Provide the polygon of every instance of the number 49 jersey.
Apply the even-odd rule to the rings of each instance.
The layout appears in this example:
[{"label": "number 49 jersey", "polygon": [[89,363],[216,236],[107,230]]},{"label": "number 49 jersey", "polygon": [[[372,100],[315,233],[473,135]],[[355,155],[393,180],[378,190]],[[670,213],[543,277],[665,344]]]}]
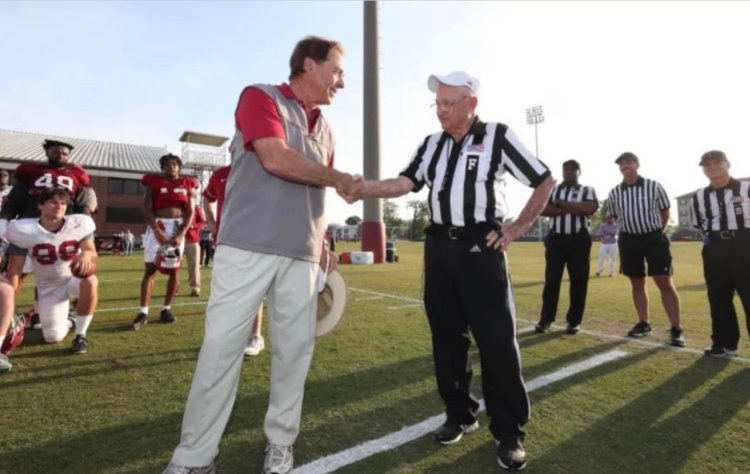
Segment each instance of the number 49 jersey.
[{"label": "number 49 jersey", "polygon": [[64,225],[58,232],[47,231],[36,218],[28,218],[11,221],[8,225],[5,238],[14,246],[27,251],[27,256],[31,259],[35,282],[41,287],[61,282],[68,279],[72,276],[70,264],[79,252],[80,242],[91,236],[95,230],[95,223],[89,216],[78,214],[66,216]]},{"label": "number 49 jersey", "polygon": [[77,164],[70,163],[61,168],[54,168],[38,163],[23,163],[17,167],[14,173],[14,179],[23,182],[30,191],[56,187],[61,187],[67,189],[74,198],[82,187],[89,186],[90,180],[89,175]]}]

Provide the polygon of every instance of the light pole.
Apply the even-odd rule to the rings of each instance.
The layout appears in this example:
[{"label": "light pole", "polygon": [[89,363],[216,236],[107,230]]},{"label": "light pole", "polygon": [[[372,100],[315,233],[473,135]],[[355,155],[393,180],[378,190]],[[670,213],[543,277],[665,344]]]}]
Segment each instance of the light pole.
[{"label": "light pole", "polygon": [[[535,156],[539,159],[538,134],[538,124],[542,123],[544,120],[543,110],[541,105],[536,106],[532,107],[526,109],[526,124],[534,124],[535,138]],[[539,223],[538,227],[539,235],[539,240],[542,241],[542,220],[539,218],[537,218]]]}]

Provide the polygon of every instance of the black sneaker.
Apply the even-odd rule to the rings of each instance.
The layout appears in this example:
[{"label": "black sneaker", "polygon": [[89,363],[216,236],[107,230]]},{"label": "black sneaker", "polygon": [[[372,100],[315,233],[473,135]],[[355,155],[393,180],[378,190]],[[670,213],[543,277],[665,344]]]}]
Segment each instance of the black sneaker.
[{"label": "black sneaker", "polygon": [[713,346],[704,350],[704,354],[707,356],[718,357],[733,357],[737,356],[737,350],[732,350],[724,348],[717,346]]},{"label": "black sneaker", "polygon": [[568,324],[566,328],[566,333],[569,334],[574,335],[578,333],[580,329],[580,325],[576,325],[569,323]]},{"label": "black sneaker", "polygon": [[464,434],[468,434],[479,429],[479,424],[476,419],[472,424],[459,424],[452,421],[447,421],[433,434],[433,440],[443,445],[451,445],[460,441]]},{"label": "black sneaker", "polygon": [[648,322],[638,322],[627,334],[628,336],[634,338],[641,338],[651,333],[652,329]]},{"label": "black sneaker", "polygon": [[685,347],[686,344],[684,336],[683,331],[680,327],[673,327],[669,329],[670,335],[670,345],[677,347]]},{"label": "black sneaker", "polygon": [[89,343],[85,335],[78,334],[80,335],[76,335],[72,343],[72,347],[71,349],[74,354],[83,354],[87,352],[89,348]]},{"label": "black sneaker", "polygon": [[160,321],[163,323],[174,323],[176,320],[175,316],[172,313],[170,309],[165,309],[161,310],[160,317]]},{"label": "black sneaker", "polygon": [[551,323],[542,321],[539,321],[535,326],[535,332],[540,334],[548,332],[551,326]]},{"label": "black sneaker", "polygon": [[147,314],[143,313],[139,313],[133,321],[132,326],[134,330],[138,330],[148,324],[148,318]]},{"label": "black sneaker", "polygon": [[526,467],[526,453],[520,441],[514,440],[515,441],[500,442],[497,453],[497,461],[501,468],[510,471],[520,471]]}]

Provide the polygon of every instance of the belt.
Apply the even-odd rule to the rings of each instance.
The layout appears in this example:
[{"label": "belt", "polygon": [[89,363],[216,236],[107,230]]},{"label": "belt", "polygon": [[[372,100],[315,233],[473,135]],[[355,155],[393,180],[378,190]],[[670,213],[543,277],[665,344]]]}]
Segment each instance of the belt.
[{"label": "belt", "polygon": [[750,230],[746,229],[741,229],[737,230],[711,231],[707,233],[711,239],[726,240],[730,240],[742,238],[750,238]]},{"label": "belt", "polygon": [[480,236],[484,236],[491,230],[500,230],[500,220],[495,223],[484,222],[462,227],[450,226],[439,224],[432,224],[424,229],[425,234],[432,237],[445,238],[452,240],[461,240]]}]

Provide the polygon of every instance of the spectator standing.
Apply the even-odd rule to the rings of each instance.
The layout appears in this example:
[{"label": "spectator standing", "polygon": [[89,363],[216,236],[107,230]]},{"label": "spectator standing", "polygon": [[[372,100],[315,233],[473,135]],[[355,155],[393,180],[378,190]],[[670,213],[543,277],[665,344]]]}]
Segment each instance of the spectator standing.
[{"label": "spectator standing", "polygon": [[597,234],[600,238],[600,249],[598,262],[596,276],[600,276],[604,271],[607,260],[609,261],[609,276],[613,277],[615,269],[617,254],[618,254],[617,243],[619,228],[614,215],[608,215],[606,222],[600,225]]},{"label": "spectator standing", "polygon": [[134,245],[135,237],[133,233],[128,229],[123,233],[124,251],[125,256],[132,255]]}]

